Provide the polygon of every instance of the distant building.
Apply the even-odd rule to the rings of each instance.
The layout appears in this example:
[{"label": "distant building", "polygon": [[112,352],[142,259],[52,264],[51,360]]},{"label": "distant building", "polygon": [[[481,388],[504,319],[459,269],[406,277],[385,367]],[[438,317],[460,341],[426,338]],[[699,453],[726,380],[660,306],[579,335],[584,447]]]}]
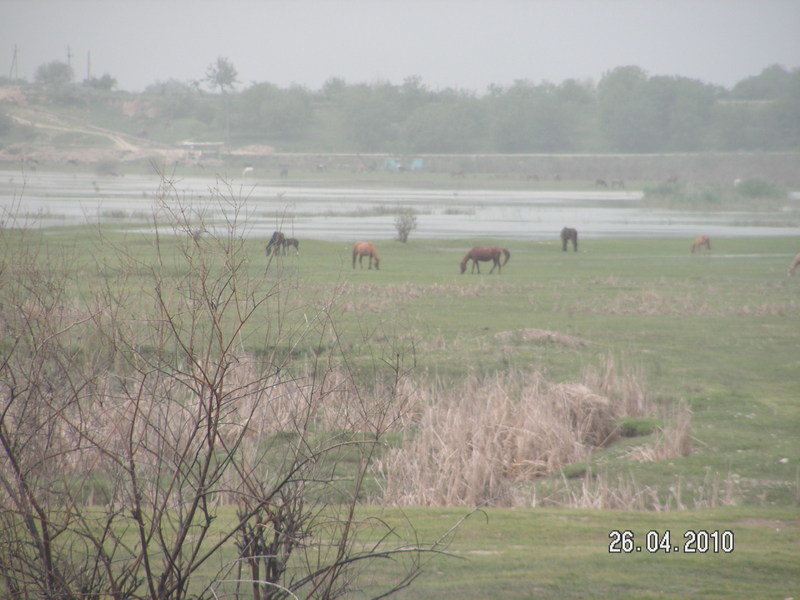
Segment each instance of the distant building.
[{"label": "distant building", "polygon": [[191,153],[199,152],[201,157],[209,156],[212,155],[217,158],[220,158],[221,153],[225,143],[223,142],[203,142],[185,141],[181,143],[181,147]]}]

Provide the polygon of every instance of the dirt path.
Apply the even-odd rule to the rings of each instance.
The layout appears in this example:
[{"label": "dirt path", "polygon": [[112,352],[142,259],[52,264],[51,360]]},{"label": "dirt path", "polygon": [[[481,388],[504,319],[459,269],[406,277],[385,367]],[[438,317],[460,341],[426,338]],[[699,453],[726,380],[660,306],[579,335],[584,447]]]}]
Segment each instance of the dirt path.
[{"label": "dirt path", "polygon": [[[11,118],[22,124],[38,128],[73,133],[103,137],[111,141],[115,149],[127,152],[139,152],[144,146],[151,147],[155,146],[151,142],[92,125],[83,125],[79,126],[69,123],[62,117],[42,110],[22,109],[19,114],[10,114]],[[136,140],[134,144],[131,140]]]}]

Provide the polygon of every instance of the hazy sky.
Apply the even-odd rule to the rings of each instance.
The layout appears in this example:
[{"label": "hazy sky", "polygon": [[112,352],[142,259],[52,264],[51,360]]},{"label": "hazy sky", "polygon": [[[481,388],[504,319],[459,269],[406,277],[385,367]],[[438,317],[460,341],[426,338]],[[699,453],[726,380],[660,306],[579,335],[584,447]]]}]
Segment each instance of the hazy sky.
[{"label": "hazy sky", "polygon": [[787,68],[800,67],[800,0],[225,0],[0,0],[0,74],[9,75],[16,44],[18,74],[30,80],[39,65],[54,60],[66,61],[69,46],[77,79],[86,77],[87,53],[91,53],[91,74],[97,77],[109,72],[124,90],[140,90],[150,84],[172,78],[183,81],[200,80],[217,56],[227,57],[239,72],[240,88],[254,82],[270,82],[284,86],[295,83],[317,90],[329,77],[341,77],[349,83],[384,81],[400,84],[407,76],[418,76],[431,88],[455,87],[483,92],[489,84],[509,85],[516,79],[559,83],[569,78],[599,80],[603,73],[617,66],[637,65],[651,75],[681,75],[728,87],[776,62]]}]

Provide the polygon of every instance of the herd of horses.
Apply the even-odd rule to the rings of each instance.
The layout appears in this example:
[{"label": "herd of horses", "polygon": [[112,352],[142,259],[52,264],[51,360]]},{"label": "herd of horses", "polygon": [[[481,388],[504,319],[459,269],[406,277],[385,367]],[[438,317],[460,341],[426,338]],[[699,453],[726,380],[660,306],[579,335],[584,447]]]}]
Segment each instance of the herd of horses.
[{"label": "herd of horses", "polygon": [[287,238],[281,231],[274,231],[270,239],[265,248],[265,252],[267,256],[285,254],[289,247],[293,247],[298,255],[299,253],[299,241],[295,238]]},{"label": "herd of horses", "polygon": [[[510,259],[510,252],[507,248],[482,246],[476,246],[469,250],[460,263],[460,270],[461,274],[465,273],[468,263],[472,261],[471,273],[480,273],[480,262],[492,262],[490,274],[497,268],[498,275]],[[380,261],[374,243],[367,241],[358,241],[352,247],[352,268],[355,269],[357,261],[362,269],[364,256],[368,258],[368,270],[374,268],[379,271]],[[288,247],[293,247],[299,255],[299,241],[294,238],[287,238],[281,231],[274,231],[265,248],[266,256],[285,254]],[[566,252],[571,242],[574,252],[578,251],[578,233],[576,229],[565,226],[561,231],[562,250]],[[703,248],[711,252],[711,241],[709,235],[699,235],[691,245],[691,253],[693,254]],[[788,271],[788,276],[793,276],[800,265],[800,252],[794,258],[790,264]]]}]

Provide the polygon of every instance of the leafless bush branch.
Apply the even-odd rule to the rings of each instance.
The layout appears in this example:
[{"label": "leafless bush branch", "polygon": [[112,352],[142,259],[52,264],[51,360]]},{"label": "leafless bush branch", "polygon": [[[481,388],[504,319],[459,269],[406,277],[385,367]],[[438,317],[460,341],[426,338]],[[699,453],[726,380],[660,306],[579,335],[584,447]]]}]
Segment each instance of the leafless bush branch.
[{"label": "leafless bush branch", "polygon": [[[0,498],[5,509],[0,516],[0,580],[10,598],[132,598],[173,599],[213,597],[216,580],[252,580],[235,595],[259,600],[286,596],[334,598],[346,592],[357,576],[356,566],[396,551],[411,556],[406,574],[388,592],[408,584],[418,572],[419,545],[389,547],[390,535],[365,549],[355,508],[364,491],[366,475],[385,434],[404,418],[403,369],[391,365],[392,378],[377,377],[369,393],[363,392],[342,353],[310,364],[292,362],[290,349],[305,336],[320,336],[338,347],[331,302],[315,307],[304,327],[288,324],[286,298],[292,291],[292,283],[270,275],[267,269],[251,268],[242,235],[247,219],[246,202],[223,185],[214,194],[217,206],[197,209],[178,194],[164,175],[152,224],[157,232],[151,250],[143,251],[105,238],[94,267],[99,277],[79,294],[84,270],[62,254],[47,255],[47,245],[20,232],[1,231],[0,271],[6,283],[0,290]],[[232,546],[240,558],[209,577],[211,559]],[[208,209],[225,215],[223,228],[215,230],[207,224]],[[235,518],[222,519],[220,506],[235,504]]]}]

